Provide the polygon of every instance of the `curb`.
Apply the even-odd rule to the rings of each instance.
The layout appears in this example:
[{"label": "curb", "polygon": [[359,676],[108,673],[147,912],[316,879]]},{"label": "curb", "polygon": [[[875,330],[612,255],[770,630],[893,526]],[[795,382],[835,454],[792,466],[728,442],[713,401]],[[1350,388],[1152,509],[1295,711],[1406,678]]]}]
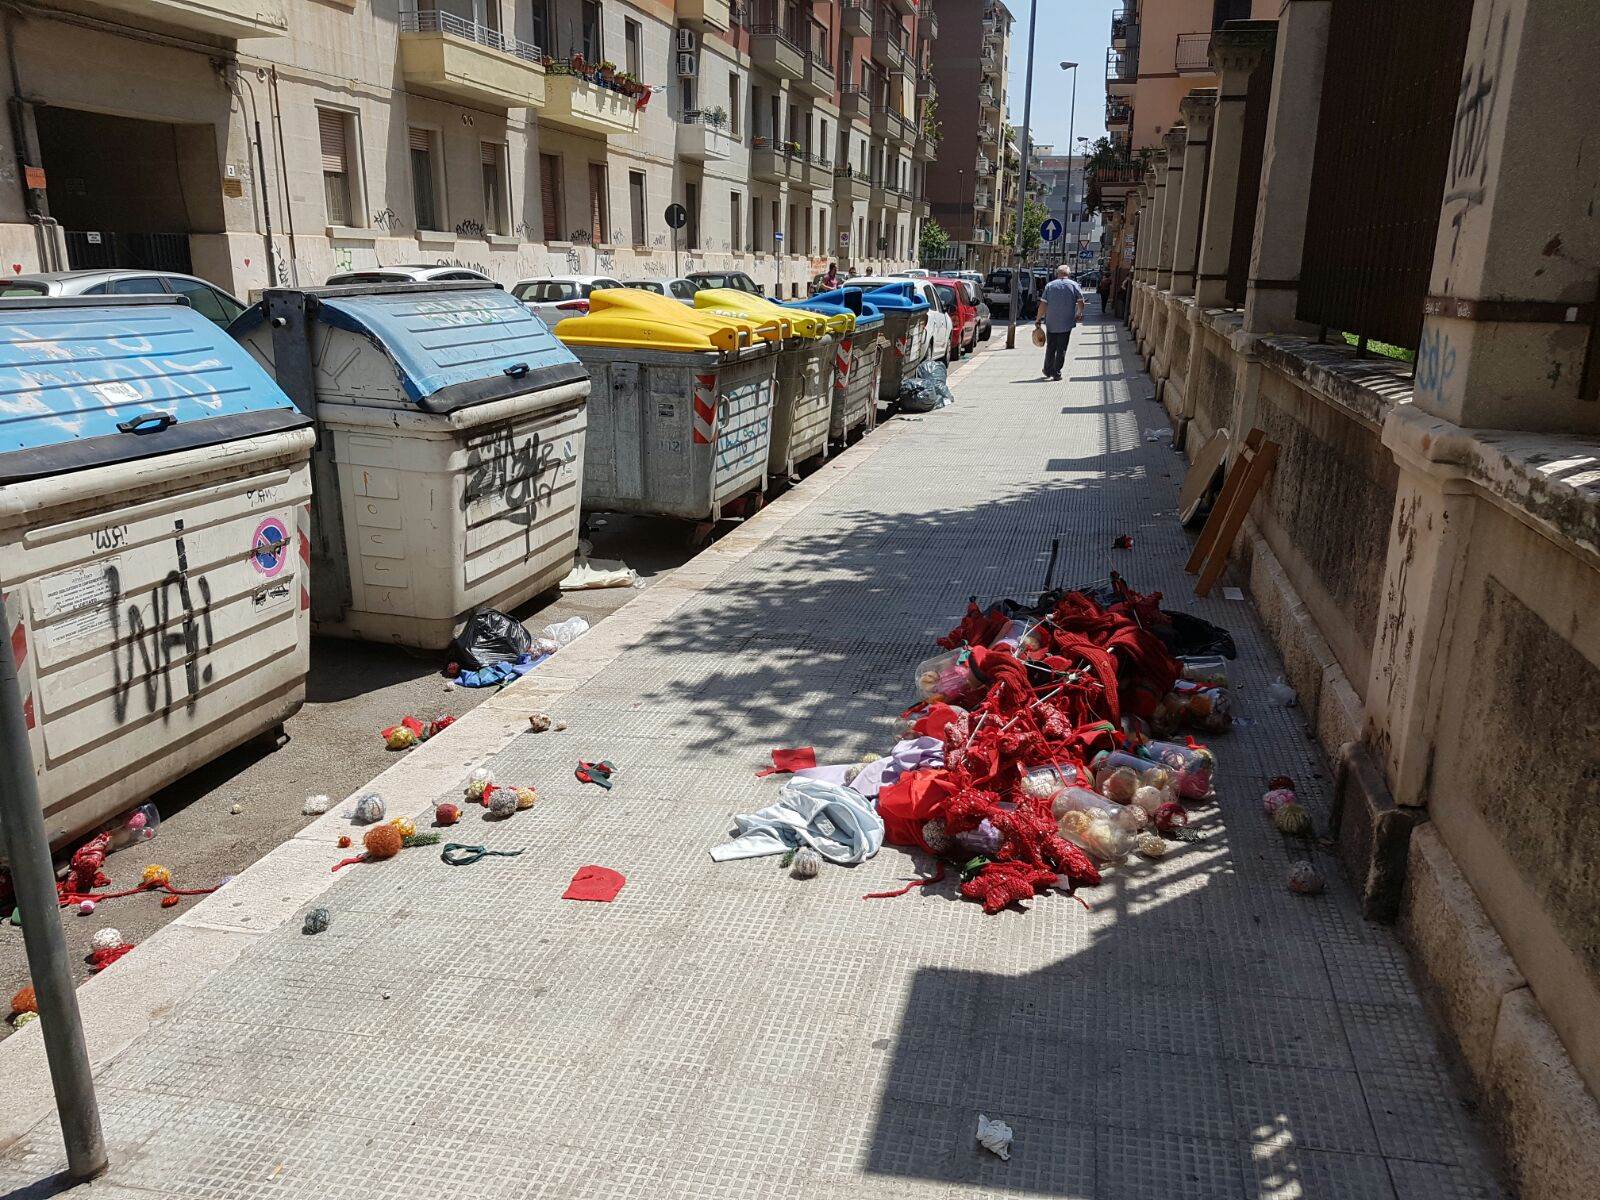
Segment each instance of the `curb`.
[{"label": "curb", "polygon": [[[732,531],[628,601],[542,667],[483,701],[440,735],[423,743],[144,942],[112,969],[89,978],[77,991],[91,1069],[97,1074],[210,979],[233,963],[256,939],[288,922],[337,880],[331,865],[347,854],[334,844],[350,828],[341,813],[349,799],[374,789],[387,797],[421,797],[410,805],[391,803],[389,816],[417,816],[431,809],[433,800],[458,787],[469,770],[525,732],[527,714],[585,685],[712,583],[784,531],[792,521],[876,455],[915,428],[912,422],[892,421],[837,456]],[[55,1102],[42,1037],[35,1023],[0,1042],[0,1075],[7,1083],[6,1105],[0,1107],[0,1153],[17,1142],[53,1111]],[[988,350],[971,355],[949,373],[951,383],[966,377]]]}]

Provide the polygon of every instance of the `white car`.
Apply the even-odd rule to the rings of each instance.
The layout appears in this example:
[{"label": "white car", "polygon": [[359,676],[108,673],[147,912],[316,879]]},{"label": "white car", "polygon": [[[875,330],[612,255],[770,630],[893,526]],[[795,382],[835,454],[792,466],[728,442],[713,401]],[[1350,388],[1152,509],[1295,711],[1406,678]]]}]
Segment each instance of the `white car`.
[{"label": "white car", "polygon": [[699,289],[693,281],[680,277],[669,277],[665,278],[645,278],[622,281],[622,286],[652,292],[659,295],[665,295],[678,300],[688,306],[693,308],[695,294]]},{"label": "white car", "polygon": [[208,282],[186,274],[115,268],[111,269],[84,269],[62,272],[22,274],[0,280],[0,298],[93,296],[106,295],[175,294],[207,318],[225,328],[247,307],[237,299]]},{"label": "white car", "polygon": [[625,285],[616,278],[590,275],[561,275],[532,278],[519,281],[511,287],[511,294],[526,305],[551,329],[562,320],[587,313],[589,306],[588,298],[595,289],[621,288]]},{"label": "white car", "polygon": [[332,276],[326,280],[325,286],[334,286],[459,281],[494,282],[481,272],[465,268],[423,264],[401,264],[391,266],[345,272]]},{"label": "white car", "polygon": [[935,288],[927,279],[905,276],[852,277],[844,282],[846,287],[860,287],[870,290],[881,286],[910,284],[915,287],[918,295],[928,302],[929,306],[926,328],[926,338],[923,348],[913,348],[912,355],[915,359],[927,355],[927,347],[940,348],[940,353],[931,356],[948,363],[950,359],[950,348],[953,325],[952,315],[946,313]]}]

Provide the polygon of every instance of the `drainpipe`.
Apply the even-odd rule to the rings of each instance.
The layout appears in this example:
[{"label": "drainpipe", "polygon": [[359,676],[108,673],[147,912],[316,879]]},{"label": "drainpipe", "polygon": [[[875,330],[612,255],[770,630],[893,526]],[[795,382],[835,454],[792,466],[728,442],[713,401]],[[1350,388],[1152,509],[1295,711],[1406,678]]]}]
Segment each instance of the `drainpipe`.
[{"label": "drainpipe", "polygon": [[35,229],[41,266],[46,271],[64,270],[60,254],[59,223],[50,217],[44,189],[28,187],[27,139],[24,113],[28,105],[22,93],[15,47],[15,12],[4,8],[0,13],[0,34],[5,42],[12,88],[8,106],[16,162],[26,212]]}]

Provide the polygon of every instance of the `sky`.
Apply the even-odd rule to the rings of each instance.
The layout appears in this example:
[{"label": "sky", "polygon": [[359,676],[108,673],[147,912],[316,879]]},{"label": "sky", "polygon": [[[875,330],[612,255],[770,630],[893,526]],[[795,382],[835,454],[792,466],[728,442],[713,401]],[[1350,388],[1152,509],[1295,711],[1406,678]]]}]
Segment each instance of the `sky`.
[{"label": "sky", "polygon": [[[1110,41],[1111,13],[1122,6],[1121,0],[1036,0],[1039,26],[1036,46],[1032,113],[1033,143],[1052,144],[1058,153],[1065,153],[1070,143],[1069,119],[1072,109],[1072,78],[1078,76],[1076,99],[1076,134],[1094,140],[1104,135],[1104,64]],[[1012,27],[1009,96],[1009,121],[1021,126],[1028,47],[1030,0],[1003,0],[1015,19]],[[1078,61],[1081,65],[1076,72],[1060,70],[1060,61]]]}]

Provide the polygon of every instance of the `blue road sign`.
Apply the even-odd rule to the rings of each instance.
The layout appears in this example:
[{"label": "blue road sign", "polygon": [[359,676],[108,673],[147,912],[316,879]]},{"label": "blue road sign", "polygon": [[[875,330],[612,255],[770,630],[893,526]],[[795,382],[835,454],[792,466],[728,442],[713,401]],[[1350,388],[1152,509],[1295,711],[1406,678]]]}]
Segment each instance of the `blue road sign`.
[{"label": "blue road sign", "polygon": [[1040,235],[1045,241],[1054,242],[1062,236],[1062,225],[1060,221],[1054,218],[1048,218],[1040,225]]},{"label": "blue road sign", "polygon": [[1096,251],[1091,248],[1084,248],[1079,251],[1079,258],[1083,260],[1089,260],[1096,257]]}]

